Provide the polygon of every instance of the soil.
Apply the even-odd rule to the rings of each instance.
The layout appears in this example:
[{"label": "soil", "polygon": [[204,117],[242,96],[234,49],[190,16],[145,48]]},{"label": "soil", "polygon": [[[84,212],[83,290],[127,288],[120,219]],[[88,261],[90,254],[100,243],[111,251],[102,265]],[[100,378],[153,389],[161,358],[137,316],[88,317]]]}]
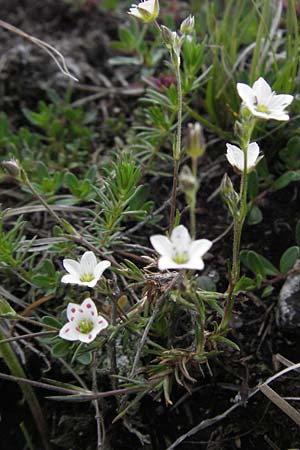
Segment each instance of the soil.
[{"label": "soil", "polygon": [[[173,405],[167,407],[162,400],[154,400],[150,395],[144,398],[135,418],[131,418],[151,441],[143,446],[134,432],[130,432],[120,421],[112,425],[116,403],[113,398],[104,402],[109,450],[164,450],[180,436],[204,420],[222,413],[233,405],[239,390],[245,393],[245,404],[217,423],[191,436],[178,446],[178,450],[206,449],[211,450],[243,449],[252,450],[300,448],[300,429],[279,409],[260,392],[247,402],[247,391],[273,374],[279,368],[274,356],[279,353],[294,362],[298,362],[300,340],[297,336],[285,335],[277,329],[275,321],[276,301],[281,284],[277,284],[271,296],[263,300],[253,295],[240,297],[236,305],[231,338],[240,346],[240,353],[224,346],[224,352],[209,365],[192,389],[192,395],[187,394],[186,390],[176,387],[172,395]],[[107,61],[114,53],[108,42],[116,38],[121,19],[114,13],[100,11],[91,4],[76,12],[61,0],[46,0],[42,2],[27,0],[0,0],[2,19],[39,38],[51,43],[66,56],[68,65],[82,83],[100,87],[108,79],[115,86],[120,86],[120,77]],[[48,101],[46,89],[52,87],[62,94],[69,85],[45,53],[20,37],[0,29],[1,62],[0,83],[0,108],[7,113],[14,127],[28,125],[21,111],[24,107],[35,109],[39,100]],[[247,227],[243,238],[250,248],[264,255],[277,264],[283,251],[294,242],[295,223],[299,217],[299,194],[294,184],[278,192],[267,195],[260,204],[265,219],[258,225]],[[46,401],[47,392],[39,390],[38,394],[47,418],[53,449],[88,450],[96,448],[94,411],[90,405]],[[199,232],[212,240],[227,228],[231,221],[219,196],[208,202],[207,200],[217,189],[226,166],[218,149],[206,155],[203,162],[204,171],[218,164],[220,168],[205,180],[199,195]],[[8,381],[0,381],[1,410],[0,433],[0,448],[4,450],[23,450],[25,440],[18,424],[24,421],[28,432],[35,440],[34,429],[27,406],[23,402],[18,386]],[[207,274],[217,271],[219,279],[226,279],[226,262],[230,256],[230,233],[215,245],[212,258],[208,261]],[[61,375],[60,369],[51,361],[51,369],[45,373],[46,363],[30,355],[30,349],[24,349],[27,360],[26,370],[30,378],[37,379],[42,376],[55,379]],[[300,397],[299,375],[292,372],[272,386],[280,395]],[[127,116],[135,99],[106,98],[105,109],[123,108]],[[103,105],[101,100],[89,103],[87,107],[97,110],[99,124],[103,116]],[[152,187],[166,198],[166,186],[160,187],[151,179]],[[100,390],[109,389],[107,378],[103,375]],[[73,91],[74,100],[82,97],[82,91],[76,87]],[[7,372],[4,362],[0,360],[0,372]],[[226,281],[219,281],[219,288],[226,286]],[[33,448],[39,450],[41,444],[35,442]],[[130,80],[130,72],[122,75]]]}]

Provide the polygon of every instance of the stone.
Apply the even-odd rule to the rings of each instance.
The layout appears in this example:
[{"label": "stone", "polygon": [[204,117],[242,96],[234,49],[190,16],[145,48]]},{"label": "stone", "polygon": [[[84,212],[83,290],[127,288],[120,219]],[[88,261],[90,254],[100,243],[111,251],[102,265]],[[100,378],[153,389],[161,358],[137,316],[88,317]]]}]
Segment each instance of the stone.
[{"label": "stone", "polygon": [[298,335],[300,335],[300,274],[296,274],[288,277],[283,285],[279,294],[279,299],[277,307],[276,316],[276,321],[277,325],[282,332],[291,333]]}]

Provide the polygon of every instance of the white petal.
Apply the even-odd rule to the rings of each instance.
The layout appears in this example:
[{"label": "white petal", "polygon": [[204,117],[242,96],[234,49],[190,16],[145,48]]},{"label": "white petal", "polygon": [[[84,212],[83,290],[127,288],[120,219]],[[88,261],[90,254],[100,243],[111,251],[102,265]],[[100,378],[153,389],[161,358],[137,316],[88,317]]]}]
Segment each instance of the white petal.
[{"label": "white petal", "polygon": [[271,113],[268,117],[270,119],[272,119],[280,121],[288,121],[290,118],[288,114],[283,112],[277,112],[279,113],[273,112],[275,113]]},{"label": "white petal", "polygon": [[128,14],[133,16],[139,19],[143,19],[143,17],[137,8],[136,5],[132,7],[131,7],[128,13]]},{"label": "white petal", "polygon": [[173,251],[173,246],[170,240],[166,236],[160,235],[155,235],[150,237],[150,241],[153,247],[160,255],[165,256],[170,256],[171,258]]},{"label": "white petal", "polygon": [[272,94],[272,90],[269,84],[261,77],[256,81],[255,81],[252,88],[256,96],[258,105],[259,104],[266,105],[268,102]]},{"label": "white petal", "polygon": [[200,258],[211,248],[212,244],[213,243],[209,240],[205,239],[201,239],[199,240],[193,241],[190,246],[189,255],[190,253],[190,261],[195,258]]},{"label": "white petal", "polygon": [[258,111],[254,108],[255,109],[251,110],[252,114],[256,117],[258,117],[265,120],[269,120],[272,119],[272,114],[270,113],[266,113]]},{"label": "white petal", "polygon": [[159,270],[175,269],[179,269],[180,267],[180,265],[173,261],[173,259],[169,256],[162,256],[158,261],[158,266]]},{"label": "white petal", "polygon": [[64,259],[63,261],[63,265],[67,272],[68,272],[72,275],[79,275],[80,273],[80,265],[77,261],[70,259]]},{"label": "white petal", "polygon": [[161,270],[171,269],[180,270],[186,269],[203,270],[204,266],[204,262],[203,261],[200,257],[196,256],[194,256],[187,261],[186,263],[180,264],[175,263],[172,259],[164,256],[159,259],[158,264],[158,268]]},{"label": "white petal", "polygon": [[107,328],[109,324],[108,323],[106,319],[103,316],[99,315],[96,320],[95,323],[94,329],[97,334],[101,332],[103,329]]},{"label": "white petal", "polygon": [[260,149],[257,143],[255,142],[248,144],[247,161],[247,168],[249,169],[255,166],[259,155]]},{"label": "white petal", "polygon": [[98,313],[95,303],[89,298],[88,298],[84,300],[84,301],[81,305],[81,307],[84,311],[85,316],[89,319],[91,319],[95,324]]},{"label": "white petal", "polygon": [[69,303],[67,307],[67,317],[70,322],[76,322],[76,316],[79,310],[80,306],[74,303]]},{"label": "white petal", "polygon": [[76,275],[67,274],[69,275],[64,275],[61,280],[62,283],[79,284],[80,282],[79,277],[76,273]]},{"label": "white petal", "polygon": [[188,263],[187,263],[183,265],[186,269],[199,270],[203,270],[204,268],[204,264],[203,260],[199,257],[195,255],[189,259]]},{"label": "white petal", "polygon": [[74,323],[70,322],[68,322],[61,328],[59,332],[59,336],[64,339],[70,341],[75,341],[79,339],[79,334],[77,330],[76,332],[76,326]]},{"label": "white petal", "polygon": [[78,340],[84,343],[91,343],[96,337],[98,333],[93,329],[88,333],[79,333],[78,338]]},{"label": "white petal", "polygon": [[91,251],[86,251],[81,258],[80,264],[81,268],[81,273],[84,273],[93,274],[95,268],[97,264],[97,260],[95,254]]},{"label": "white petal", "polygon": [[141,2],[138,4],[138,8],[140,8],[150,13],[151,14],[153,14],[155,6],[155,0],[147,0],[143,2]]},{"label": "white petal", "polygon": [[291,95],[281,94],[280,95],[276,95],[272,96],[268,105],[269,109],[272,110],[279,110],[282,112],[285,108],[291,104],[294,99],[295,98]]},{"label": "white petal", "polygon": [[256,101],[255,93],[254,93],[252,88],[246,84],[242,83],[237,83],[237,90],[239,95],[245,104],[249,107],[249,105],[254,105]]},{"label": "white petal", "polygon": [[188,251],[189,245],[191,241],[191,238],[189,233],[186,227],[182,225],[179,225],[173,229],[171,236],[171,241],[174,245],[177,253],[182,253]]},{"label": "white petal", "polygon": [[227,152],[226,156],[229,163],[240,171],[243,172],[244,168],[244,154],[242,150],[237,146],[232,144],[226,143],[227,151]]},{"label": "white petal", "polygon": [[103,273],[107,268],[111,266],[111,265],[110,261],[105,260],[100,262],[96,265],[96,266],[94,270],[94,274],[95,278],[99,279]]},{"label": "white petal", "polygon": [[92,281],[82,283],[82,284],[87,286],[91,288],[95,287],[100,277],[96,277],[94,278],[92,279],[94,280],[90,280]]}]

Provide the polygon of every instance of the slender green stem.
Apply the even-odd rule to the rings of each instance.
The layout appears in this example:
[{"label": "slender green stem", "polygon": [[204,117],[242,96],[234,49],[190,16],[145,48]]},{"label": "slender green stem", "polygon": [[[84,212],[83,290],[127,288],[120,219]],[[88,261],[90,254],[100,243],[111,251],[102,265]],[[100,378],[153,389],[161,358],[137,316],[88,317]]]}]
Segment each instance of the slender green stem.
[{"label": "slender green stem", "polygon": [[[50,450],[50,444],[48,438],[47,428],[45,419],[41,408],[38,400],[31,386],[20,384],[21,389],[30,409],[38,430],[45,450]],[[3,342],[0,349],[0,354],[3,358],[7,365],[13,377],[19,377],[27,380],[26,375],[13,349],[8,342],[5,343],[6,337],[0,329],[0,340]]]},{"label": "slender green stem", "polygon": [[[195,185],[195,188],[192,194],[192,196],[190,200],[190,225],[191,235],[192,239],[195,239],[196,235],[196,202],[197,188]],[[199,160],[195,157],[192,157],[192,174],[196,181],[197,179],[197,160]]]},{"label": "slender green stem", "polygon": [[78,234],[71,224],[65,220],[60,218],[58,215],[51,207],[43,198],[34,188],[29,179],[23,168],[22,170],[22,176],[23,174],[22,180],[23,182],[31,192],[45,208],[49,213],[56,221],[66,232],[78,237],[79,236]]},{"label": "slender green stem", "polygon": [[239,208],[234,219],[233,257],[232,266],[228,291],[228,299],[226,305],[224,314],[219,329],[221,331],[225,331],[227,328],[230,321],[235,299],[234,288],[240,277],[240,260],[239,256],[240,252],[241,239],[243,227],[247,214],[247,201],[248,179],[248,172],[247,155],[248,147],[255,124],[255,120],[253,119],[244,124],[244,130],[242,131],[241,142],[241,148],[244,154],[244,169],[241,178],[239,200]]},{"label": "slender green stem", "polygon": [[175,145],[173,151],[174,166],[173,175],[173,182],[171,196],[171,203],[169,223],[169,232],[171,233],[173,229],[175,220],[176,204],[176,196],[178,180],[178,175],[180,159],[181,147],[181,142],[182,120],[182,89],[181,82],[180,65],[179,61],[172,61],[175,67],[176,73],[178,100],[177,127],[177,128]]}]

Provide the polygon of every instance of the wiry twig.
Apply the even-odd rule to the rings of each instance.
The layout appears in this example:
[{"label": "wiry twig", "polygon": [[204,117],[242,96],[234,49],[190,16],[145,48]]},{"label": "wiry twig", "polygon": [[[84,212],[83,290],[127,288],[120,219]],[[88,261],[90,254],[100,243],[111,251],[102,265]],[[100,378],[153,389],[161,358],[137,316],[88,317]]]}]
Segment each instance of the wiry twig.
[{"label": "wiry twig", "polygon": [[180,275],[178,274],[170,283],[168,287],[161,296],[157,299],[155,307],[151,316],[146,326],[143,334],[137,349],[132,368],[130,373],[130,377],[133,377],[135,373],[137,364],[138,364],[142,350],[146,341],[148,334],[153,323],[159,311],[161,304],[165,297],[167,292],[169,292],[177,282]]},{"label": "wiry twig", "polygon": [[[166,449],[169,450],[173,450],[186,439],[200,431],[207,428],[224,419],[236,409],[240,406],[246,405],[244,399],[242,399],[222,413],[212,418],[201,421],[200,423],[181,436]],[[292,370],[296,370],[300,368],[300,363],[298,363],[288,367],[277,373],[268,379],[263,383],[255,388],[249,393],[248,398],[249,399],[256,394],[261,391],[262,387],[267,385],[274,381],[288,372]]]},{"label": "wiry twig", "polygon": [[12,342],[24,339],[27,339],[40,337],[53,334],[53,333],[57,333],[57,331],[41,331],[43,332],[30,333],[22,335],[10,337],[10,338],[0,340],[0,345],[6,343]]},{"label": "wiry twig", "polygon": [[[97,450],[102,450],[102,446],[104,443],[104,438],[102,441],[102,438],[103,420],[100,409],[99,400],[100,399],[95,399],[93,403],[95,410],[95,415],[97,434]],[[95,351],[93,354],[92,376],[93,381],[92,386],[93,391],[96,392],[98,391],[97,380],[97,355]]]},{"label": "wiry twig", "polygon": [[61,72],[68,77],[75,81],[78,81],[78,79],[70,73],[68,69],[66,64],[65,59],[61,53],[51,45],[35,37],[28,34],[8,23],[0,19],[0,26],[5,29],[14,33],[28,40],[33,43],[47,52],[54,61],[58,67]]}]

